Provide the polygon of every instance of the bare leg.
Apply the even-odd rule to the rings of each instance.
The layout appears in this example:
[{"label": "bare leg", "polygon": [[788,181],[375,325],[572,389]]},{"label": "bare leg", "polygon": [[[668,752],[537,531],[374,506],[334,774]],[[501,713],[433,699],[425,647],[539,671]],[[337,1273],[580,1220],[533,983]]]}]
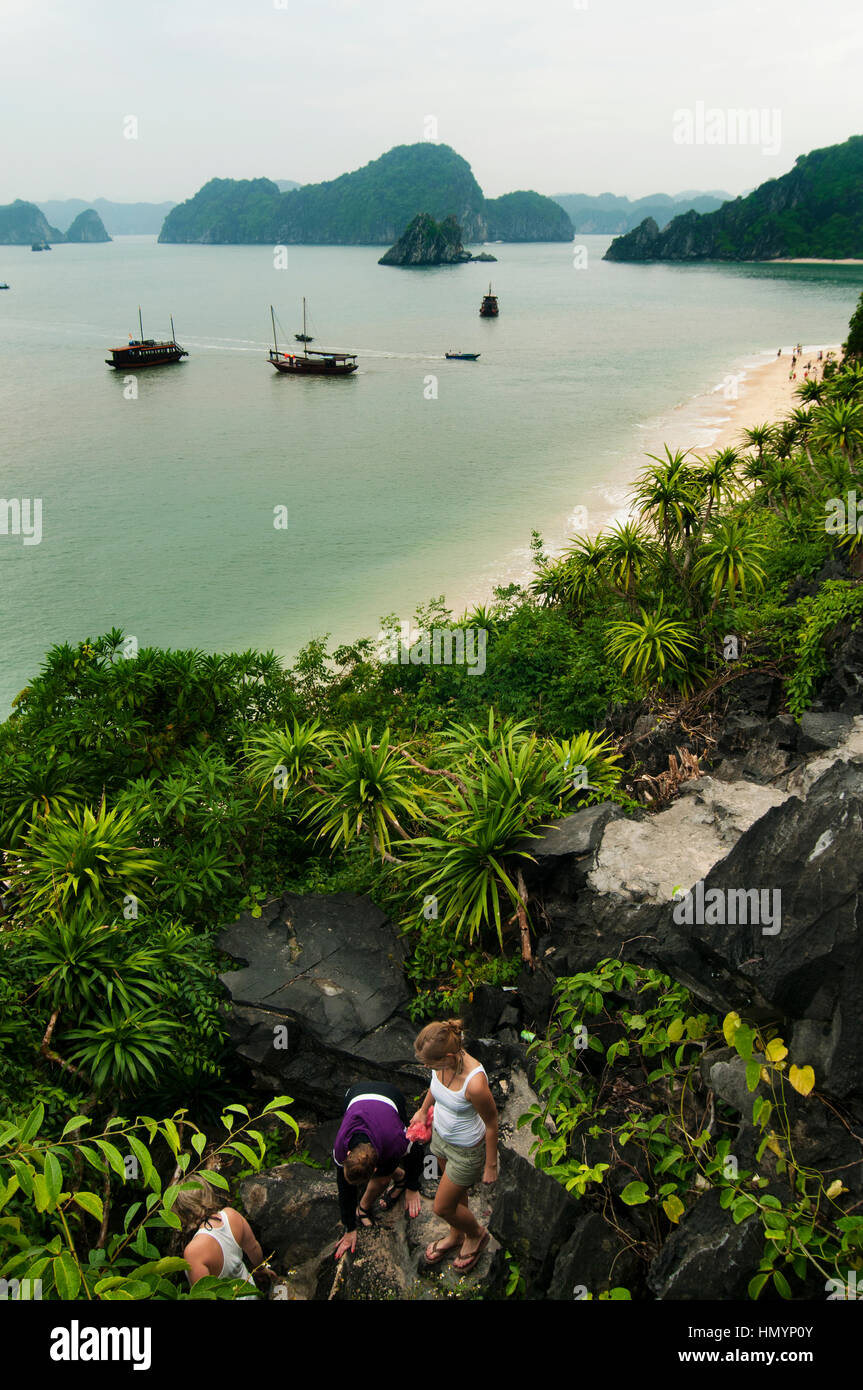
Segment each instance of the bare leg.
[{"label": "bare leg", "polygon": [[[426,1258],[431,1262],[436,1262],[436,1258],[444,1251],[460,1246],[464,1238],[462,1233],[450,1226],[448,1235],[433,1242],[426,1249]],[[441,1183],[444,1179],[446,1163],[445,1158],[439,1158],[438,1162],[441,1170]],[[436,1196],[434,1208],[436,1214],[441,1215],[438,1209],[437,1196]]]},{"label": "bare leg", "polygon": [[457,1236],[462,1238],[461,1256],[466,1258],[477,1249],[486,1233],[484,1229],[470,1211],[468,1203],[468,1189],[454,1183],[444,1174],[440,1181],[434,1204],[434,1212],[449,1223],[452,1240],[448,1243],[455,1244]]}]

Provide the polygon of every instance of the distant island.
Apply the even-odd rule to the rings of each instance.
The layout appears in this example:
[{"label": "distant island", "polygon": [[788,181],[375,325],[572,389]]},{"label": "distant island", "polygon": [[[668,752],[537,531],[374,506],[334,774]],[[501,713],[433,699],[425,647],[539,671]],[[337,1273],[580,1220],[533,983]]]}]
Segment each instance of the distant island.
[{"label": "distant island", "polygon": [[144,202],[121,203],[101,198],[86,200],[73,198],[62,200],[39,200],[36,205],[50,222],[60,228],[68,228],[79,214],[91,209],[98,213],[108,236],[158,234],[167,215],[176,204],[172,201],[154,203]]},{"label": "distant island", "polygon": [[111,238],[97,212],[91,208],[82,210],[74,220],[66,233],[50,224],[42,210],[33,203],[18,199],[11,204],[0,206],[0,245],[62,244],[67,242],[84,243],[97,243],[110,242]]},{"label": "distant island", "polygon": [[379,260],[380,265],[403,267],[421,267],[458,264],[474,261],[496,261],[496,257],[487,253],[474,256],[463,248],[463,231],[453,216],[439,224],[427,213],[421,213],[414,218],[397,241]]},{"label": "distant island", "polygon": [[567,212],[578,234],[621,235],[633,229],[649,217],[654,219],[661,230],[675,217],[691,210],[701,213],[713,212],[732,199],[732,194],[721,191],[705,192],[685,192],[674,196],[657,193],[633,200],[607,192],[599,195],[573,194],[554,195],[554,200]]},{"label": "distant island", "polygon": [[603,259],[611,261],[756,261],[797,258],[863,258],[863,136],[857,135],[842,143],[800,156],[787,174],[762,184],[746,197],[738,198],[703,216],[693,211],[677,217],[661,232],[654,218],[646,218],[637,228],[612,242]]},{"label": "distant island", "polygon": [[502,241],[569,241],[574,234],[569,217],[555,201],[533,192],[517,192],[487,200],[466,161],[447,145],[423,142],[397,147],[358,170],[328,182],[305,185],[283,193],[274,181],[263,178],[248,180],[212,179],[190,199],[168,212],[158,240],[163,243],[244,244],[392,245],[421,209],[437,223],[454,216],[467,242]]},{"label": "distant island", "polygon": [[112,240],[98,214],[93,208],[83,211],[74,219],[66,234],[66,241],[72,243],[104,243]]},{"label": "distant island", "polygon": [[64,233],[50,224],[40,209],[34,204],[17,198],[10,204],[0,206],[0,245],[30,245],[36,243],[63,243],[66,239]]}]

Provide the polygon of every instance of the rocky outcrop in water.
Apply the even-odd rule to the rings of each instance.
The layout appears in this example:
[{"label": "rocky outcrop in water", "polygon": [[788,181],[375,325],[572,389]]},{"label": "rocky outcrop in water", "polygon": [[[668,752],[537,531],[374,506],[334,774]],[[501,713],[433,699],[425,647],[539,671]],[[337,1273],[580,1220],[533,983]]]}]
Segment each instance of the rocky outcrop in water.
[{"label": "rocky outcrop in water", "polygon": [[486,253],[473,257],[462,245],[462,230],[455,218],[451,216],[439,224],[426,212],[414,218],[397,241],[379,260],[380,265],[404,267],[423,267],[466,263],[475,260],[497,260]]},{"label": "rocky outcrop in water", "polygon": [[67,242],[86,243],[102,243],[109,242],[113,239],[108,234],[98,213],[92,208],[82,212],[77,215],[66,233]]}]

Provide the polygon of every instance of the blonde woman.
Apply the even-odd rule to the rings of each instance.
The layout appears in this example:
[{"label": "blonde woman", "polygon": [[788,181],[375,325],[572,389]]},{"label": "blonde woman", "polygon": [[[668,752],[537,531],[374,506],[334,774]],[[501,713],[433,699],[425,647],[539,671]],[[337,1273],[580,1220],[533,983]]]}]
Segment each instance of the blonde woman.
[{"label": "blonde woman", "polygon": [[415,1040],[415,1055],[419,1064],[432,1070],[431,1085],[420,1108],[415,1113],[411,1122],[425,1124],[429,1106],[434,1105],[431,1153],[437,1157],[442,1173],[434,1204],[435,1213],[449,1223],[449,1234],[431,1243],[425,1251],[426,1264],[434,1265],[458,1250],[453,1267],[463,1273],[473,1268],[490,1236],[472,1214],[468,1204],[468,1190],[481,1178],[485,1184],[495,1183],[498,1173],[498,1115],[483,1066],[464,1049],[461,1020],[452,1019],[427,1025]]},{"label": "blonde woman", "polygon": [[243,1259],[245,1253],[252,1265],[272,1280],[277,1277],[268,1265],[263,1265],[263,1252],[246,1219],[232,1207],[220,1207],[216,1192],[206,1180],[194,1177],[195,1187],[180,1191],[173,1208],[181,1218],[184,1230],[193,1232],[182,1253],[190,1266],[187,1275],[191,1286],[206,1276],[240,1279],[251,1285],[254,1290],[242,1298],[258,1297],[254,1280]]}]

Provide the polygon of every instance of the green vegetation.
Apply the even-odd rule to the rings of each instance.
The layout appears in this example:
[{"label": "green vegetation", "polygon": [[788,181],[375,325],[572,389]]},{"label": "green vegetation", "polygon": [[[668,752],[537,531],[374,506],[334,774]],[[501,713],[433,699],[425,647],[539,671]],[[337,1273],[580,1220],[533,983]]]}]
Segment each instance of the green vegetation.
[{"label": "green vegetation", "polygon": [[534,193],[518,193],[487,202],[467,162],[447,145],[425,142],[397,147],[362,168],[325,183],[307,185],[282,193],[271,180],[211,180],[192,198],[172,209],[166,218],[159,238],[162,242],[390,245],[416,215],[426,211],[437,223],[454,216],[468,241],[485,240],[493,224],[497,238],[520,240],[568,240],[573,232],[567,216],[554,201]]},{"label": "green vegetation", "polygon": [[[793,1297],[789,1279],[834,1279],[844,1287],[848,1269],[863,1269],[863,1216],[844,1209],[841,1198],[849,1189],[800,1163],[795,1154],[795,1131],[789,1112],[789,1094],[810,1095],[816,1082],[812,1067],[787,1065],[788,1049],[772,1028],[762,1034],[731,1012],[723,1021],[696,1011],[686,989],[657,971],[606,959],[590,971],[556,981],[556,1004],[546,1036],[531,1042],[540,1101],[522,1119],[535,1136],[536,1163],[580,1198],[601,1198],[604,1218],[637,1255],[648,1260],[702,1192],[714,1187],[734,1224],[757,1217],[765,1238],[760,1266],[749,1283],[750,1298],[757,1299],[769,1283],[782,1299]],[[746,1086],[753,1099],[750,1120],[758,1139],[755,1157],[759,1172],[743,1170],[731,1150],[739,1118],[714,1104],[703,1071],[711,1052],[725,1060],[731,1055],[744,1064]],[[619,1207],[640,1207],[646,1218],[637,1237],[629,1233]]]},{"label": "green vegetation", "polygon": [[701,214],[691,211],[676,217],[661,233],[656,225],[642,225],[614,241],[604,259],[621,261],[701,259],[714,260],[762,260],[780,257],[863,258],[863,136],[855,135],[843,143],[799,156],[792,170],[777,179],[769,180],[745,197],[730,201],[714,212]]},{"label": "green vegetation", "polygon": [[[406,932],[414,1019],[459,1009],[480,983],[514,983],[537,924],[524,872],[540,829],[574,808],[611,797],[630,808],[638,770],[627,772],[604,723],[609,706],[641,699],[669,716],[706,702],[745,671],[764,666],[786,679],[788,706],[799,717],[828,667],[828,647],[860,621],[859,533],[845,514],[851,492],[863,496],[863,369],[828,362],[822,381],[799,386],[800,405],[786,420],[748,430],[740,450],[724,449],[703,460],[678,452],[650,458],[635,488],[636,517],[549,559],[535,533],[533,583],[497,588],[492,602],[455,620],[440,597],[419,609],[406,647],[396,615],[383,618],[380,643],[366,637],[332,651],[317,639],[287,668],[273,655],[131,650],[119,631],[53,650],[0,729],[0,847],[3,853],[0,946],[0,1225],[19,1251],[0,1277],[41,1277],[50,1264],[58,1290],[101,1278],[133,1279],[153,1297],[177,1297],[162,1227],[173,1228],[164,1169],[140,1209],[120,1215],[109,1132],[121,1129],[133,1156],[141,1126],[181,1175],[191,1171],[170,1126],[182,1124],[199,1159],[242,1090],[219,1011],[217,934],[224,924],[283,892],[369,892]],[[795,1167],[782,1117],[783,1066],[773,1038],[736,1031],[726,1042],[764,1054],[772,1111],[758,1111],[770,1150],[794,1172],[796,1196],[775,1206],[744,1174],[727,1187],[733,1215],[757,1211],[770,1230],[797,1233],[768,1239],[795,1273],[814,1260],[827,1269],[857,1241],[860,1227],[831,1222],[835,1193]],[[651,1011],[622,997],[660,987],[616,964],[562,985],[560,1008],[596,1017],[610,989],[620,994],[619,1028],[602,1047],[607,1068],[638,1054],[660,1079],[690,1067],[715,1024],[691,1010],[680,987],[662,981],[663,1000]],[[619,1197],[624,1204],[658,1202],[656,1221],[678,1219],[696,1176],[718,1182],[723,1150],[694,1120],[667,1107],[648,1133],[621,1117],[614,1134],[642,1147],[647,1165]],[[562,1037],[573,1020],[560,1013],[542,1053],[558,1137],[541,1139],[541,1162],[585,1195],[608,1182],[608,1155],[571,1149],[584,1123],[596,1124],[602,1095],[583,1081]],[[430,632],[485,633],[484,668],[430,661]],[[97,1149],[107,1161],[99,1194],[83,1186],[83,1165]],[[765,1258],[764,1273],[782,1294],[785,1275]],[[88,1149],[76,1136],[85,1123],[102,1138]]]}]

